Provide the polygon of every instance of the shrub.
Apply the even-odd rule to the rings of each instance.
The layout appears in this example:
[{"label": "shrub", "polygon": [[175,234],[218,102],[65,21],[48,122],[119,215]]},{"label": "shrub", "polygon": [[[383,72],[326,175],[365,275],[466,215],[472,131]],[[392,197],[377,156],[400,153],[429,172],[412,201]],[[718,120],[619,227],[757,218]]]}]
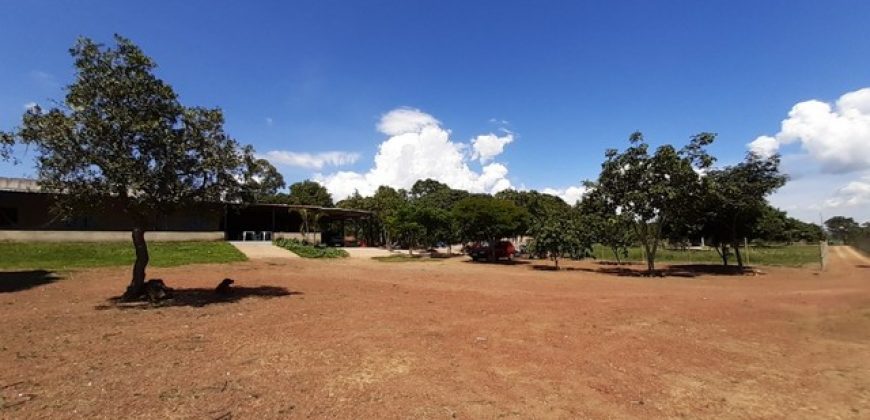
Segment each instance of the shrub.
[{"label": "shrub", "polygon": [[274,241],[274,244],[278,246],[286,249],[304,258],[344,258],[350,256],[346,251],[342,249],[319,246],[314,246],[303,243],[295,239],[286,239],[282,238]]}]

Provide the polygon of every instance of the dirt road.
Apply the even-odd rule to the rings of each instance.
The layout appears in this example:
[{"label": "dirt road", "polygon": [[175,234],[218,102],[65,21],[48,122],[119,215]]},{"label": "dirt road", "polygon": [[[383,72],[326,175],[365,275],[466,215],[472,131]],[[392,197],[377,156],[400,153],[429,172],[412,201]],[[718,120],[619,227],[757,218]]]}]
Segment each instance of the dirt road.
[{"label": "dirt road", "polygon": [[[123,290],[129,269],[99,269],[72,273],[55,281],[43,273],[2,274],[0,281],[27,278],[34,286],[0,294],[0,418],[276,418],[299,417],[360,418],[665,418],[869,418],[870,410],[870,266],[861,254],[833,247],[828,270],[767,268],[758,276],[711,275],[649,279],[600,273],[602,266],[589,262],[569,264],[573,271],[541,271],[526,263],[511,266],[475,264],[455,259],[441,262],[389,263],[351,259],[343,261],[263,260],[222,266],[208,265],[149,270],[180,290],[174,307],[118,309],[105,299]],[[237,294],[222,301],[208,290],[225,277],[236,279]]]}]

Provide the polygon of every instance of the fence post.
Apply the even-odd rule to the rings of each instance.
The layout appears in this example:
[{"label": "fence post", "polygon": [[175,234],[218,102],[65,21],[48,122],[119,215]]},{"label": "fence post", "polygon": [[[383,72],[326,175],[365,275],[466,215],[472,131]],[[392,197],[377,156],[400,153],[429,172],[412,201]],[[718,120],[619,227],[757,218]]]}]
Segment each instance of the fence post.
[{"label": "fence post", "polygon": [[820,262],[821,270],[824,271],[827,265],[828,247],[827,241],[823,240],[819,242],[820,256]]}]

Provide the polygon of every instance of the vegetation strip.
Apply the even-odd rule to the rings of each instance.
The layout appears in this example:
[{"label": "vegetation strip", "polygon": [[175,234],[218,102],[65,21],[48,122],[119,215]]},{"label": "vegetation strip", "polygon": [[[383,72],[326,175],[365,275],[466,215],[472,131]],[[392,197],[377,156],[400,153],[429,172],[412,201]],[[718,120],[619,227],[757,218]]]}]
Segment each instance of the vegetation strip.
[{"label": "vegetation strip", "polygon": [[350,255],[345,250],[338,248],[322,247],[309,245],[293,239],[277,239],[274,243],[275,245],[286,249],[304,258],[345,258]]},{"label": "vegetation strip", "polygon": [[[58,270],[62,269],[130,265],[136,258],[133,246],[127,242],[101,242],[97,243],[69,242],[36,242],[22,243],[0,242],[0,269],[41,269]],[[150,264],[157,267],[169,267],[200,263],[227,263],[247,260],[245,256],[230,244],[222,241],[214,242],[153,242],[149,244]]]}]

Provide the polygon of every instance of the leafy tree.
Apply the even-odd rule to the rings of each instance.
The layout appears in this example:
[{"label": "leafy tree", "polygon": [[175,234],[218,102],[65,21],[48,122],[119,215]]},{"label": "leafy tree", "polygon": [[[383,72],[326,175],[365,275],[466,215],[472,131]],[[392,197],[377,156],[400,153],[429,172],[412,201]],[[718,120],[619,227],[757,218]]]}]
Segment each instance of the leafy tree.
[{"label": "leafy tree", "polygon": [[407,246],[409,254],[413,256],[413,247],[417,245],[419,240],[425,233],[425,228],[418,221],[418,215],[416,209],[408,203],[401,206],[389,215],[386,220],[386,225],[391,233],[392,237],[404,242]]},{"label": "leafy tree", "polygon": [[528,230],[535,226],[540,225],[544,220],[549,218],[553,214],[566,214],[572,208],[565,201],[556,196],[539,192],[534,190],[526,191],[520,191],[509,189],[498,192],[494,196],[495,198],[510,201],[527,212],[527,218],[524,224]]},{"label": "leafy tree", "polygon": [[3,161],[12,159],[12,148],[15,143],[15,138],[14,134],[10,133],[0,132],[0,161]]},{"label": "leafy tree", "polygon": [[416,181],[409,193],[409,199],[417,209],[420,222],[426,229],[426,237],[430,245],[440,242],[447,243],[449,251],[452,254],[452,244],[461,240],[456,222],[452,216],[451,209],[460,200],[469,196],[468,192],[451,188],[447,185],[431,179]]},{"label": "leafy tree", "polygon": [[515,236],[525,230],[524,223],[529,214],[509,201],[496,199],[488,195],[474,195],[461,200],[454,206],[452,213],[457,223],[460,233],[464,240],[481,241],[487,241],[491,246],[491,259],[495,260],[495,244],[502,238]]},{"label": "leafy tree", "polygon": [[289,188],[289,194],[283,193],[276,194],[266,200],[273,203],[296,205],[303,205],[325,207],[334,207],[333,199],[327,189],[319,183],[309,180],[292,183]]},{"label": "leafy tree", "polygon": [[391,249],[393,245],[394,235],[391,235],[391,230],[388,221],[402,208],[407,204],[407,193],[403,190],[396,190],[387,186],[380,186],[372,197],[372,206],[376,216],[381,222],[382,233],[384,242]]},{"label": "leafy tree", "polygon": [[[348,221],[346,227],[356,238],[365,237],[368,244],[377,244],[381,242],[375,234],[379,234],[383,229],[381,220],[376,216],[363,221],[353,220]],[[375,210],[373,197],[363,197],[357,190],[352,195],[336,203],[336,207],[347,209],[365,210],[374,212]]]},{"label": "leafy tree", "polygon": [[824,222],[826,228],[832,237],[846,243],[850,237],[859,236],[860,226],[852,217],[834,216]]},{"label": "leafy tree", "polygon": [[729,245],[734,252],[739,267],[743,268],[743,262],[739,247],[741,240],[751,235],[763,214],[767,205],[766,197],[785,184],[787,178],[779,172],[779,156],[765,158],[750,152],[744,161],[734,166],[708,171],[704,180],[705,193],[699,203],[702,207],[702,233],[716,248],[723,260],[723,264],[728,265]]},{"label": "leafy tree", "polygon": [[685,205],[700,197],[701,183],[695,169],[707,169],[714,159],[703,150],[714,140],[715,134],[702,133],[692,137],[691,142],[678,152],[672,145],[661,146],[653,154],[649,154],[649,146],[638,131],[630,136],[630,146],[621,153],[614,149],[608,149],[597,184],[603,199],[630,219],[636,235],[644,250],[649,274],[654,273],[656,252],[662,239],[663,227],[674,220],[683,219]]},{"label": "leafy tree", "polygon": [[178,207],[229,200],[242,201],[279,184],[266,178],[275,174],[264,162],[255,160],[251,147],[243,147],[223,131],[224,120],[221,110],[182,106],[172,88],[152,73],[157,64],[129,40],[116,35],[114,49],[81,37],[70,51],[75,63],[76,79],[67,89],[63,102],[51,109],[32,108],[24,114],[22,126],[14,136],[37,148],[38,180],[43,189],[59,193],[55,210],[64,216],[119,205],[130,220],[136,257],[130,284],[124,296],[132,300],[142,295],[149,255],[145,235],[156,215],[167,213]]},{"label": "leafy tree", "polygon": [[530,246],[533,253],[547,255],[554,261],[555,268],[559,270],[559,259],[567,257],[578,258],[591,254],[592,250],[593,237],[587,228],[588,224],[583,222],[580,212],[572,209],[570,212],[561,214],[551,213],[544,217],[537,220],[535,225],[530,229],[533,236]]},{"label": "leafy tree", "polygon": [[588,191],[577,207],[583,218],[586,230],[591,230],[597,242],[609,248],[612,252],[618,264],[622,263],[622,258],[627,258],[629,247],[634,243],[633,220],[625,213],[619,212],[612,204],[608,202],[592,182],[586,184]]}]

